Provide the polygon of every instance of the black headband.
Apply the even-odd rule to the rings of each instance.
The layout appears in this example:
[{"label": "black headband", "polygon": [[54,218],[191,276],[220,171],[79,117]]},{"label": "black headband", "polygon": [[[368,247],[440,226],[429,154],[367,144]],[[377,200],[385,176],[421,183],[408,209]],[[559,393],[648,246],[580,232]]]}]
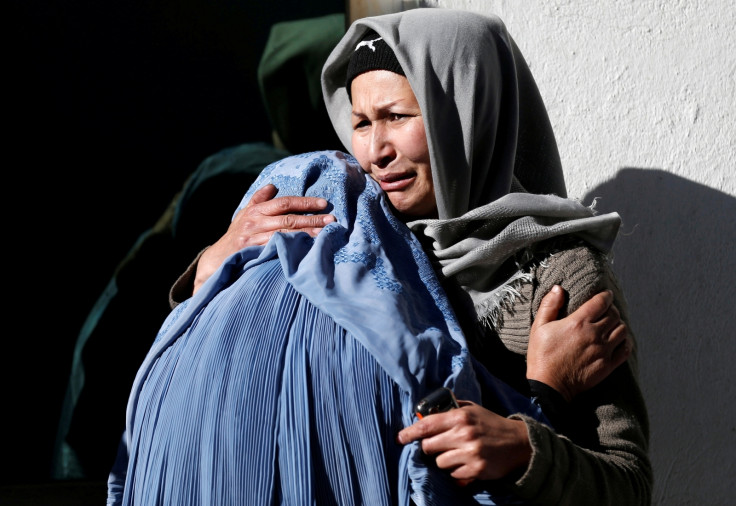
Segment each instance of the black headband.
[{"label": "black headband", "polygon": [[357,44],[350,59],[347,71],[346,82],[346,89],[349,97],[351,97],[351,84],[354,78],[365,72],[373,70],[387,70],[403,76],[406,76],[393,51],[383,39],[374,30],[369,30],[361,39]]}]

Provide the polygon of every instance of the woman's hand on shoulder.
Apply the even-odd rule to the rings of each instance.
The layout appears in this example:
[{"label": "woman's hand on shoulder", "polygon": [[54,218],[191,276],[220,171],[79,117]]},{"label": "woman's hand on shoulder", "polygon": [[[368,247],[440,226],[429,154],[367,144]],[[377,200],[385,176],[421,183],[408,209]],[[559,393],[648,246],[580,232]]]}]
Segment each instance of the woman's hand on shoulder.
[{"label": "woman's hand on shoulder", "polygon": [[632,345],[627,328],[613,302],[613,294],[608,290],[596,294],[573,313],[562,319],[557,319],[565,298],[563,289],[556,285],[542,300],[531,330],[527,355],[527,378],[545,383],[562,394],[568,402],[577,395],[595,386],[627,360],[631,353]]},{"label": "woman's hand on shoulder", "polygon": [[329,214],[301,214],[305,213],[317,213],[325,209],[328,203],[325,199],[313,197],[287,196],[274,198],[278,191],[274,185],[268,184],[256,191],[246,206],[238,212],[225,233],[218,241],[204,251],[198,262],[193,291],[194,294],[231,254],[249,246],[266,244],[275,232],[286,232],[303,231],[314,237],[321,231],[324,226],[335,221],[335,217]]},{"label": "woman's hand on shoulder", "polygon": [[401,444],[407,444],[421,439],[421,448],[427,455],[434,455],[437,466],[450,472],[460,485],[466,485],[475,480],[500,479],[519,469],[527,466],[531,457],[531,447],[526,427],[523,421],[503,417],[473,402],[458,400],[460,408],[427,416],[399,432],[396,440]]}]

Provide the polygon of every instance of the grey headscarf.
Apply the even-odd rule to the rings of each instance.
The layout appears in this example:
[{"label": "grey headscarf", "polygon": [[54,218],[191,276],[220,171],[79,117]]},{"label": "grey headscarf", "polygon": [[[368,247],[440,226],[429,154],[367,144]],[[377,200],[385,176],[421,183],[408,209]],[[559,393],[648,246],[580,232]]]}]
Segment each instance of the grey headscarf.
[{"label": "grey headscarf", "polygon": [[605,252],[611,248],[621,222],[616,213],[596,217],[594,210],[567,198],[556,144],[543,102],[526,63],[502,21],[496,17],[466,11],[438,8],[423,8],[356,20],[324,64],[322,76],[323,94],[331,120],[341,141],[351,153],[351,104],[345,88],[345,76],[350,57],[357,43],[369,28],[377,32],[393,50],[415,94],[423,115],[434,183],[439,219],[414,221],[408,224],[416,234],[432,240],[432,251],[427,251],[441,264],[441,275],[455,278],[471,297],[479,314],[496,309],[504,297],[513,292],[512,284],[524,276],[521,272],[498,279],[498,268],[512,256],[535,243],[554,236],[576,233]]}]

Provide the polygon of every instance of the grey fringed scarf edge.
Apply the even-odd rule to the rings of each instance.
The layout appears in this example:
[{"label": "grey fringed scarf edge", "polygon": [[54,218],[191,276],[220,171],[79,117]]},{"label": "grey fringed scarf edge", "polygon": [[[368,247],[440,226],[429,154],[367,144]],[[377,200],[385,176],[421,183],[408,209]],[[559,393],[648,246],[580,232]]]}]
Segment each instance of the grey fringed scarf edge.
[{"label": "grey fringed scarf edge", "polygon": [[[511,194],[495,202],[453,220],[418,220],[409,224],[413,232],[424,239],[425,249],[432,260],[439,278],[453,278],[471,298],[478,323],[497,329],[502,324],[501,317],[503,310],[513,304],[521,295],[520,289],[525,284],[533,281],[532,269],[560,249],[558,241],[566,237],[586,243],[609,255],[618,232],[621,217],[616,213],[597,215],[594,202],[588,207],[574,199],[526,194]],[[509,203],[523,210],[519,218],[507,216],[499,226],[485,231],[485,238],[477,236],[478,229],[464,229],[470,218],[477,219],[479,210],[488,216],[497,216],[508,211]],[[510,261],[515,262],[515,270],[504,279],[500,276],[501,266]],[[472,269],[489,269],[482,282],[472,276]],[[465,241],[473,233],[475,242],[465,246]],[[489,258],[496,258],[495,266],[487,263]],[[526,222],[530,220],[533,227],[529,228]],[[544,220],[553,220],[548,225]],[[566,208],[561,213],[560,206]]]}]

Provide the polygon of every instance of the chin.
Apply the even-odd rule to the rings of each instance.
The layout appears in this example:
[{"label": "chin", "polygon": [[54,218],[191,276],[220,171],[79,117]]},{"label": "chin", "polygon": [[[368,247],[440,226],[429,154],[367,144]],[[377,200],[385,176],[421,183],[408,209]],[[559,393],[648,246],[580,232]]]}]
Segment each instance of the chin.
[{"label": "chin", "polygon": [[392,203],[391,207],[395,214],[404,222],[422,219],[438,218],[436,210],[433,212],[427,212],[425,213],[412,208],[412,206],[397,206]]}]

